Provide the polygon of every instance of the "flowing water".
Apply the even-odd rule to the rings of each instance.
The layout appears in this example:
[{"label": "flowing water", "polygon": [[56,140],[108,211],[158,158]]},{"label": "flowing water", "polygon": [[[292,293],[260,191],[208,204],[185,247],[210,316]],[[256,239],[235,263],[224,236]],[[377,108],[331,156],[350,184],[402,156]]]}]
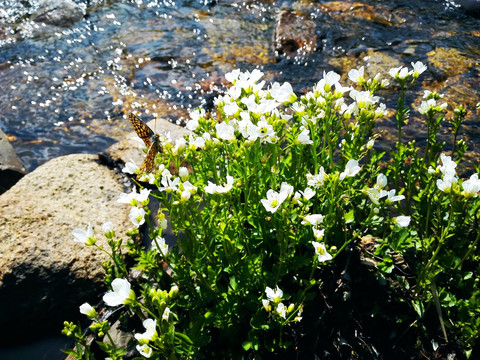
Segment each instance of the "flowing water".
[{"label": "flowing water", "polygon": [[[290,81],[297,93],[312,87],[322,76],[324,71],[335,70],[344,77],[350,68],[369,64],[368,72],[372,77],[380,70],[387,78],[389,68],[421,61],[430,66],[409,97],[414,111],[421,100],[423,87],[445,93],[445,100],[455,104],[466,103],[470,116],[461,135],[470,145],[472,159],[476,159],[480,150],[478,116],[475,106],[480,100],[479,67],[480,51],[480,20],[467,14],[452,1],[438,0],[417,1],[401,0],[352,2],[346,1],[291,1],[156,0],[75,0],[86,7],[86,16],[73,25],[65,28],[33,22],[29,17],[39,8],[36,1],[0,0],[0,127],[6,133],[23,164],[30,171],[50,159],[62,155],[81,152],[99,153],[132,130],[124,115],[135,109],[145,114],[144,118],[161,117],[180,122],[188,117],[188,110],[211,100],[217,90],[222,88],[224,74],[236,68],[248,70],[258,68],[265,72],[265,81]],[[293,9],[306,28],[298,30],[298,38],[307,40],[311,45],[295,56],[284,56],[274,50],[274,33],[280,11]],[[408,133],[420,141],[424,140],[424,125],[413,110]],[[382,121],[379,126],[387,140],[396,125],[392,117]],[[2,358],[14,359],[19,352],[11,349],[0,354]],[[381,93],[391,100],[390,108],[395,102],[393,89]],[[443,130],[447,134],[450,128],[446,124]]]},{"label": "flowing water", "polygon": [[[407,65],[412,61],[423,61],[431,68],[423,76],[427,87],[448,93],[448,101],[466,102],[472,112],[464,134],[477,152],[478,126],[474,107],[479,98],[478,65],[480,42],[479,20],[465,14],[451,1],[427,1],[417,2],[401,0],[353,2],[327,1],[117,0],[85,0],[86,16],[74,25],[65,28],[35,23],[28,18],[38,7],[35,0],[26,1],[6,0],[0,2],[0,125],[27,169],[31,170],[51,158],[69,153],[105,151],[107,147],[131,130],[124,115],[135,108],[151,117],[158,116],[179,122],[188,115],[187,110],[209,100],[211,88],[221,87],[224,74],[237,67],[248,70],[259,68],[264,71],[266,80],[290,81],[296,91],[303,91],[320,79],[324,70],[334,70],[345,75],[349,68],[361,66],[371,57],[375,69],[387,73],[389,67]],[[314,24],[314,32],[298,35],[314,38],[312,50],[292,58],[276,55],[273,43],[275,25],[279,11],[292,8],[310,24]],[[393,120],[386,119],[383,125],[386,129],[395,127]]]}]

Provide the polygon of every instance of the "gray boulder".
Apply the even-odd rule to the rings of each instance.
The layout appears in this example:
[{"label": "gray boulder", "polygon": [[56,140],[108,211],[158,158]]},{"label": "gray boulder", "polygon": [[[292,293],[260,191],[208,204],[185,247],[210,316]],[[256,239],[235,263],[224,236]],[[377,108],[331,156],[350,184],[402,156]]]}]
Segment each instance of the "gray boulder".
[{"label": "gray boulder", "polygon": [[9,142],[5,134],[0,130],[0,194],[6,191],[12,186],[21,178],[27,173],[24,167],[17,156],[12,146]]},{"label": "gray boulder", "polygon": [[[128,219],[129,206],[117,202],[120,193],[125,191],[120,174],[98,163],[98,155],[77,154],[56,158],[44,164],[22,178],[16,185],[0,196],[0,326],[9,330],[2,340],[8,342],[10,338],[20,337],[25,340],[26,336],[50,332],[58,333],[63,327],[63,321],[78,313],[78,306],[85,301],[101,297],[103,272],[101,263],[107,260],[107,255],[97,249],[73,241],[72,230],[79,228],[85,229],[90,221],[102,247],[108,248],[100,226],[107,221],[112,221],[117,235],[121,237],[131,225]],[[24,324],[28,324],[29,330],[25,331]]]}]

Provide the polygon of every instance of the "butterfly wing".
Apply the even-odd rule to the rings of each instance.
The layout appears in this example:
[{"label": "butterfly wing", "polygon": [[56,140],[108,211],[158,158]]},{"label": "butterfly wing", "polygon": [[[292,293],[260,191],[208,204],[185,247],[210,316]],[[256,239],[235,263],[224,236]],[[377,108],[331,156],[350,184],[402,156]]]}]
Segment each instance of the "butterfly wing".
[{"label": "butterfly wing", "polygon": [[151,138],[152,143],[143,162],[137,175],[137,181],[141,177],[143,173],[150,173],[153,169],[155,161],[156,155],[161,151],[161,147],[160,142],[158,137],[155,133]]},{"label": "butterfly wing", "polygon": [[150,148],[152,144],[152,138],[155,134],[146,124],[135,115],[132,113],[129,114],[129,119],[133,126],[135,131],[139,137],[143,140],[148,149],[149,148]]}]

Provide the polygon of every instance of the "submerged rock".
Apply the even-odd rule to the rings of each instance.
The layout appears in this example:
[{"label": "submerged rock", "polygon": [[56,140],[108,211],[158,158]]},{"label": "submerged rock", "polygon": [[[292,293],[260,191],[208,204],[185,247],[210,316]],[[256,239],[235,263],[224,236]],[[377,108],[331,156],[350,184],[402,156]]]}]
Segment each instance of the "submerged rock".
[{"label": "submerged rock", "polygon": [[44,23],[48,25],[52,25],[62,27],[69,27],[73,25],[77,22],[83,19],[83,18],[86,13],[86,8],[85,4],[77,4],[71,0],[39,0],[38,9],[32,17],[32,20],[38,23]]},{"label": "submerged rock", "polygon": [[274,48],[277,54],[281,56],[284,55],[292,58],[301,55],[305,55],[315,51],[317,44],[316,29],[316,25],[313,21],[309,20],[307,16],[299,12],[288,10],[282,10],[278,16],[274,36]]}]

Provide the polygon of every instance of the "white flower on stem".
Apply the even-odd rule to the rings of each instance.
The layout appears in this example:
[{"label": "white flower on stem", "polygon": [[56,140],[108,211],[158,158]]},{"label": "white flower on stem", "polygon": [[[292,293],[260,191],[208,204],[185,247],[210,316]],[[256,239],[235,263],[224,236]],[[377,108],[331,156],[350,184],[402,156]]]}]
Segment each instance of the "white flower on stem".
[{"label": "white flower on stem", "polygon": [[296,100],[297,97],[293,91],[293,89],[290,83],[286,82],[281,85],[276,82],[272,84],[270,91],[270,95],[278,102],[283,104],[290,103]]},{"label": "white flower on stem", "polygon": [[146,358],[150,358],[152,356],[153,352],[152,348],[147,345],[148,344],[144,344],[142,345],[137,345],[136,348],[140,355]]},{"label": "white flower on stem", "polygon": [[111,284],[112,290],[107,292],[103,297],[103,301],[109,306],[116,306],[120,305],[125,304],[130,301],[135,299],[135,293],[131,290],[131,286],[129,282],[125,279],[121,278],[115,278]]},{"label": "white flower on stem", "polygon": [[350,159],[346,164],[344,172],[340,173],[339,179],[342,180],[346,177],[352,177],[359,173],[361,169],[362,168],[358,165],[358,161],[356,160]]},{"label": "white flower on stem", "polygon": [[234,128],[234,127],[230,125],[225,122],[221,122],[223,123],[218,123],[215,125],[217,137],[223,140],[228,141],[235,139]]},{"label": "white flower on stem", "polygon": [[413,68],[412,72],[412,76],[415,78],[418,78],[423,72],[427,70],[427,66],[422,63],[423,62],[418,61],[414,63],[412,62],[411,64]]},{"label": "white flower on stem", "polygon": [[378,174],[380,175],[377,175],[376,183],[375,187],[382,188],[383,188],[387,185],[388,181],[388,180],[387,176],[383,174]]},{"label": "white flower on stem", "polygon": [[348,73],[348,77],[352,82],[357,83],[361,85],[365,83],[364,74],[364,66],[363,66],[358,69],[351,69]]},{"label": "white flower on stem", "polygon": [[144,187],[136,197],[136,200],[143,205],[146,205],[148,202],[149,197],[151,190],[145,188]]},{"label": "white flower on stem", "polygon": [[179,176],[182,181],[186,181],[188,179],[189,175],[189,173],[188,168],[184,167],[180,167],[179,170]]},{"label": "white flower on stem", "polygon": [[150,250],[155,251],[159,253],[164,255],[168,253],[169,247],[168,249],[168,244],[166,244],[166,240],[162,237],[160,236],[158,236],[152,241],[151,245]]},{"label": "white flower on stem", "polygon": [[410,223],[411,219],[410,216],[399,216],[393,219],[393,220],[396,225],[400,227],[408,227]]},{"label": "white flower on stem", "polygon": [[270,301],[266,299],[262,299],[262,304],[266,311],[270,311],[271,309]]},{"label": "white flower on stem", "polygon": [[375,205],[379,205],[380,204],[379,200],[383,197],[387,196],[387,191],[383,190],[381,190],[377,187],[375,185],[375,187],[367,189],[366,192],[370,199]]},{"label": "white flower on stem", "polygon": [[231,83],[233,83],[238,79],[241,72],[241,70],[239,69],[235,69],[230,72],[225,74],[225,79]]},{"label": "white flower on stem", "polygon": [[441,171],[443,175],[450,176],[455,176],[456,174],[456,169],[455,171],[457,164],[453,161],[452,161],[450,156],[446,156],[443,152],[440,156],[440,160],[442,164],[442,166],[440,166],[440,171]]},{"label": "white flower on stem", "polygon": [[300,191],[300,192],[305,200],[309,200],[310,199],[314,196],[315,196],[316,192],[312,189],[308,187],[303,191]]},{"label": "white flower on stem", "polygon": [[76,229],[72,231],[72,234],[74,238],[74,242],[77,242],[82,243],[88,246],[94,245],[96,242],[96,238],[94,234],[93,229],[90,223],[88,223],[88,226],[86,231],[82,229]]},{"label": "white flower on stem", "polygon": [[396,191],[397,190],[393,189],[387,192],[387,202],[393,202],[391,203],[405,199],[405,196],[403,195],[395,195]]},{"label": "white flower on stem", "polygon": [[462,186],[463,190],[462,194],[467,198],[477,197],[478,193],[480,190],[480,181],[478,177],[478,174],[474,174],[467,180],[463,181]]},{"label": "white flower on stem", "polygon": [[281,302],[283,298],[283,292],[277,285],[275,290],[267,286],[265,290],[265,293],[267,297],[268,301],[271,301],[277,304]]},{"label": "white flower on stem", "polygon": [[138,227],[142,225],[145,221],[145,210],[142,208],[132,207],[130,210],[128,217],[135,227]]},{"label": "white flower on stem", "polygon": [[311,186],[317,189],[323,186],[325,180],[327,176],[327,175],[324,170],[323,166],[321,166],[318,174],[313,175],[309,173],[306,175],[307,181],[307,185]]},{"label": "white flower on stem", "polygon": [[378,96],[374,96],[369,92],[371,91],[363,91],[351,90],[350,92],[350,96],[356,103],[357,107],[361,109],[366,108],[378,102],[379,98]]},{"label": "white flower on stem", "polygon": [[130,161],[126,162],[124,167],[122,170],[123,173],[134,174],[138,173],[138,172],[140,168],[135,162],[134,160],[130,159]]},{"label": "white flower on stem", "polygon": [[279,303],[277,306],[276,311],[279,316],[285,319],[286,317],[286,309],[283,303]]},{"label": "white flower on stem", "polygon": [[412,74],[408,71],[408,68],[400,66],[400,67],[390,69],[389,71],[389,75],[394,78],[396,79],[403,80],[407,78],[407,77]]},{"label": "white flower on stem", "polygon": [[295,140],[295,144],[305,144],[303,145],[313,144],[313,141],[310,139],[309,134],[310,131],[306,128],[304,128],[300,133]]},{"label": "white flower on stem", "polygon": [[337,86],[337,83],[338,85],[341,76],[333,71],[330,71],[326,74],[324,70],[323,76],[323,79],[322,79],[315,85],[313,89],[315,93],[318,92],[323,95],[331,91],[333,86]]},{"label": "white flower on stem", "polygon": [[281,188],[278,193],[272,189],[269,189],[266,194],[267,199],[261,199],[261,203],[262,203],[266,210],[272,213],[275,213],[282,203],[291,195],[293,191],[293,187],[283,182]]},{"label": "white flower on stem", "polygon": [[228,102],[224,105],[223,110],[224,111],[226,116],[234,116],[240,109],[237,103],[233,101],[232,102]]},{"label": "white flower on stem", "polygon": [[148,318],[147,319],[143,321],[143,325],[146,330],[144,333],[134,335],[135,339],[141,344],[146,344],[150,341],[155,341],[158,335],[156,329],[156,320]]},{"label": "white flower on stem", "polygon": [[302,221],[302,225],[311,225],[316,227],[322,223],[324,219],[324,216],[321,214],[312,214],[304,216],[304,220]]},{"label": "white flower on stem", "polygon": [[234,179],[232,176],[228,175],[226,177],[227,182],[226,185],[217,185],[209,181],[208,181],[207,185],[204,189],[205,192],[211,194],[221,194],[229,192],[232,188],[233,187]]},{"label": "white flower on stem", "polygon": [[162,316],[162,320],[163,320],[168,322],[170,314],[170,308],[168,307],[166,307],[164,311]]},{"label": "white flower on stem", "polygon": [[180,199],[183,203],[184,202],[188,201],[191,197],[191,195],[192,195],[190,191],[186,190],[182,191],[181,190]]},{"label": "white flower on stem", "polygon": [[457,183],[457,179],[458,180],[456,177],[449,174],[448,175],[444,175],[442,179],[437,179],[436,184],[439,190],[441,190],[443,192],[449,192],[451,189],[453,184]]},{"label": "white flower on stem", "polygon": [[91,319],[95,317],[97,314],[96,310],[88,303],[86,302],[87,303],[83,303],[79,308],[81,313],[85,315],[89,318]]},{"label": "white flower on stem", "polygon": [[312,228],[314,236],[317,241],[321,241],[324,237],[325,231],[325,229],[318,229],[317,227],[313,226]]},{"label": "white flower on stem", "polygon": [[317,255],[318,259],[319,262],[323,262],[331,260],[333,258],[332,255],[327,252],[326,248],[324,243],[320,243],[316,241],[313,241],[311,242],[314,247],[316,255]]}]

